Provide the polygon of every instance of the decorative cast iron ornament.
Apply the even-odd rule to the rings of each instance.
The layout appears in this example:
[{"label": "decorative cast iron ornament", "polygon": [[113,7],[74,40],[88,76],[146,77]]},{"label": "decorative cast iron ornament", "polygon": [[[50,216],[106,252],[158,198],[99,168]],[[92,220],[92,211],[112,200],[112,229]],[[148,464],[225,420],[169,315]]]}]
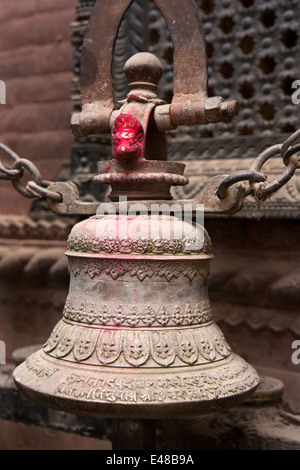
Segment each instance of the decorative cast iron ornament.
[{"label": "decorative cast iron ornament", "polygon": [[[155,93],[163,70],[159,60],[150,53],[139,53],[124,64],[130,92],[119,110],[114,110],[111,68],[114,43],[123,14],[132,2],[128,0],[111,1],[97,0],[84,41],[81,79],[82,111],[73,115],[71,126],[76,137],[112,132],[112,161],[99,163],[99,172],[94,182],[109,184],[112,190],[109,197],[118,215],[96,215],[99,203],[82,203],[73,182],[44,182],[36,167],[1,144],[2,149],[14,159],[12,167],[0,166],[1,177],[12,181],[17,190],[25,196],[46,198],[50,209],[57,214],[81,214],[93,216],[77,224],[72,230],[68,240],[70,287],[62,319],[54,329],[43,349],[33,354],[14,371],[14,379],[20,390],[33,399],[45,405],[72,412],[120,418],[158,418],[198,414],[238,404],[252,395],[259,382],[259,377],[252,367],[232,352],[218,326],[214,323],[207,293],[207,280],[212,253],[210,239],[203,227],[179,219],[149,212],[135,217],[119,212],[118,199],[127,196],[129,209],[142,202],[148,210],[155,201],[173,205],[170,190],[172,186],[188,184],[183,164],[167,161],[166,132],[181,125],[202,125],[229,120],[238,113],[236,101],[225,101],[220,97],[207,98],[207,74],[204,36],[198,10],[193,0],[154,1],[165,17],[171,34],[174,47],[174,94],[170,104],[161,101]],[[240,210],[246,197],[253,195],[260,203],[290,179],[298,166],[299,145],[294,145],[300,134],[298,130],[281,145],[275,145],[258,156],[250,169],[230,175],[217,176],[207,182],[200,199],[176,202],[181,208],[188,202],[193,213],[201,202],[206,213],[232,214]],[[278,180],[269,183],[261,170],[267,159],[281,153],[286,169]],[[24,188],[20,182],[25,168],[34,177]],[[193,237],[176,238],[175,233],[189,233],[193,227]],[[161,233],[166,226],[170,235],[164,238]],[[139,232],[133,229],[138,220]]]}]

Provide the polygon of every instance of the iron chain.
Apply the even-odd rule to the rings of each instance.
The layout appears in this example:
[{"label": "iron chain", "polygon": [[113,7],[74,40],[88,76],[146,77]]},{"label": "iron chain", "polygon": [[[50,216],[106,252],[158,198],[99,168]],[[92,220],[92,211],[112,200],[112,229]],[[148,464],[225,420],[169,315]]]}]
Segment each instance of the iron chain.
[{"label": "iron chain", "polygon": [[[229,188],[236,183],[244,181],[248,181],[248,185],[245,190],[245,197],[252,195],[259,201],[264,201],[288,182],[292,177],[297,169],[300,165],[300,143],[294,145],[300,136],[300,128],[290,136],[281,144],[274,145],[264,150],[254,161],[249,170],[239,171],[225,177],[219,186],[217,192],[220,199],[225,199]],[[276,155],[280,155],[286,168],[278,178],[271,182],[267,182],[267,176],[261,172],[263,166],[268,160]]]},{"label": "iron chain", "polygon": [[[0,149],[13,160],[13,164],[9,167],[5,165],[0,161],[0,179],[10,180],[17,191],[26,198],[45,198],[55,202],[61,202],[62,198],[61,194],[48,190],[47,188],[51,182],[43,180],[39,171],[35,165],[28,159],[21,158],[7,146],[0,143]],[[33,180],[28,181],[26,185],[22,185],[21,179],[23,178],[25,169],[27,170]]]}]

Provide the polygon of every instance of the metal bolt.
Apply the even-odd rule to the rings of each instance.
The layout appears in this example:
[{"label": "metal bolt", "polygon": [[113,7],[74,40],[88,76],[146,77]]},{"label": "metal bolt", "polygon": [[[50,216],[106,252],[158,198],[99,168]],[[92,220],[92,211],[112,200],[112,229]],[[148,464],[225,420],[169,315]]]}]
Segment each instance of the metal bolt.
[{"label": "metal bolt", "polygon": [[233,100],[229,101],[225,101],[222,97],[217,96],[215,97],[206,98],[205,103],[205,117],[208,123],[215,123],[233,118],[239,111],[239,107],[237,101]]}]

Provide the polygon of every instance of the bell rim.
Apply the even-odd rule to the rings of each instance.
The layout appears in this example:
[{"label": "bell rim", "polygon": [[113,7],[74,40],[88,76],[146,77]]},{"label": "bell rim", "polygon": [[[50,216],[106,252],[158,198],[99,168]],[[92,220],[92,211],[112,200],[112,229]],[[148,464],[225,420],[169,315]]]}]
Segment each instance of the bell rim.
[{"label": "bell rim", "polygon": [[111,259],[116,260],[129,261],[135,259],[139,260],[156,261],[168,260],[181,262],[188,260],[195,261],[208,259],[209,260],[214,258],[214,254],[187,254],[179,253],[176,255],[168,255],[164,254],[160,255],[156,254],[155,255],[147,254],[149,255],[134,253],[127,254],[119,253],[111,254],[107,253],[103,253],[83,252],[80,251],[76,252],[67,250],[65,253],[66,256],[72,258],[81,258],[104,259]]},{"label": "bell rim", "polygon": [[[37,370],[33,371],[30,378],[30,372],[26,366],[26,360],[42,359],[45,364],[55,366],[62,362],[47,355],[41,349],[29,356],[22,364],[17,366],[13,373],[13,378],[17,388],[28,398],[43,406],[61,411],[100,418],[124,418],[163,419],[186,418],[223,410],[239,405],[249,399],[254,393],[260,381],[259,377],[255,369],[236,354],[232,354],[227,358],[212,367],[207,363],[206,369],[219,369],[227,365],[242,365],[246,368],[251,384],[247,384],[244,377],[239,381],[233,379],[231,386],[233,387],[240,383],[245,389],[221,397],[184,401],[157,402],[153,403],[119,402],[113,401],[107,402],[62,396],[56,396],[50,389],[49,384],[43,384],[42,378],[38,376]],[[191,378],[191,373],[201,376],[204,370],[203,366],[189,366],[187,367],[177,367],[178,375],[183,378]],[[63,363],[60,385],[72,373],[81,372],[80,365]],[[93,369],[94,375],[107,374],[114,377],[118,374],[118,370],[112,370],[108,367],[99,367],[96,374]],[[156,378],[174,375],[174,368],[171,370],[167,368],[157,370]],[[140,380],[145,379],[145,370],[134,369],[130,375],[140,376]],[[125,372],[119,370],[121,377]],[[150,374],[147,380],[151,380]]]}]

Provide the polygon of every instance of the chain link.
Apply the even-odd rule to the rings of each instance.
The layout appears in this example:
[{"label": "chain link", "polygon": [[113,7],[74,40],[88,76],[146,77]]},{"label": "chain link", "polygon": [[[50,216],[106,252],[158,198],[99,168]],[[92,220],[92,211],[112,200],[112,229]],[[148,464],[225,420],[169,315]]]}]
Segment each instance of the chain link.
[{"label": "chain link", "polygon": [[43,180],[41,185],[38,184],[34,181],[29,181],[26,186],[26,190],[34,196],[32,197],[45,198],[50,200],[53,202],[62,202],[62,196],[60,193],[52,191],[46,188],[52,184],[52,182]]},{"label": "chain link", "polygon": [[[47,189],[51,182],[43,180],[41,174],[37,168],[29,159],[21,158],[7,146],[0,143],[0,149],[13,160],[13,164],[9,167],[5,165],[0,161],[0,179],[9,180],[11,181],[15,189],[22,195],[27,198],[44,198],[49,199],[54,202],[61,202],[62,198],[61,194]],[[24,186],[21,181],[24,175],[24,170],[27,170],[33,180],[28,181],[26,185]]]},{"label": "chain link", "polygon": [[[8,180],[12,180],[19,179],[23,176],[23,169],[13,169],[9,168],[6,166],[0,161],[0,179]],[[0,142],[0,149],[12,159],[13,159],[15,163],[20,157],[8,147]]]},{"label": "chain link", "polygon": [[288,137],[282,145],[281,150],[281,155],[286,166],[288,164],[288,160],[287,160],[289,157],[287,155],[288,150],[291,145],[292,144],[299,139],[300,135],[300,129],[298,129],[298,130]]},{"label": "chain link", "polygon": [[267,177],[261,173],[256,171],[250,170],[244,170],[242,171],[236,172],[224,178],[224,179],[221,183],[218,188],[218,195],[221,199],[225,199],[227,195],[227,191],[231,185],[244,181],[255,182],[262,182],[266,181]]},{"label": "chain link", "polygon": [[[23,158],[19,158],[12,166],[12,169],[25,169],[29,172],[33,179],[38,185],[42,185],[42,179],[41,175],[36,167],[32,162],[28,160]],[[27,198],[32,198],[36,197],[31,192],[27,190],[27,187],[22,185],[21,180],[22,179],[18,179],[16,180],[12,180],[12,183],[15,189],[22,195]]]},{"label": "chain link", "polygon": [[[248,185],[245,190],[245,197],[250,195],[259,201],[263,201],[270,197],[273,193],[277,191],[290,180],[299,166],[300,160],[300,144],[293,145],[300,137],[300,129],[299,129],[285,140],[282,144],[276,144],[266,149],[256,158],[251,166],[250,170],[236,172],[230,175],[226,176],[218,188],[217,193],[220,199],[225,199],[229,187],[236,183],[244,181],[248,181]],[[267,176],[261,172],[263,166],[268,160],[276,155],[280,155],[286,168],[278,178],[271,182],[267,182]]]}]

